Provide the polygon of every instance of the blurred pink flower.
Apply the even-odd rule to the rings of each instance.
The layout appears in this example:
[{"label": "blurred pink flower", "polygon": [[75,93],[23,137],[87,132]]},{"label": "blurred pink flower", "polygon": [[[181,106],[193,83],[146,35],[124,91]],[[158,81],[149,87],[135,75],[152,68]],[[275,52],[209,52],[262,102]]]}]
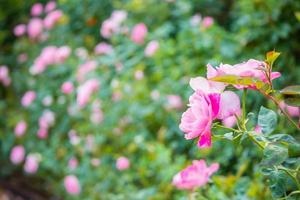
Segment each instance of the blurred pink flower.
[{"label": "blurred pink flower", "polygon": [[256,133],[262,133],[262,128],[258,125],[257,124],[254,130]]},{"label": "blurred pink flower", "polygon": [[35,154],[30,154],[28,155],[27,155],[24,166],[24,171],[30,174],[33,174],[37,172],[39,165],[39,159],[37,155]]},{"label": "blurred pink flower", "polygon": [[207,166],[205,161],[203,160],[194,160],[192,164],[181,171],[173,177],[173,179],[172,184],[175,186],[179,189],[194,190],[195,188],[200,187],[206,184],[209,180],[210,176],[214,173],[219,169],[219,164],[214,162],[211,166]]},{"label": "blurred pink flower", "polygon": [[27,128],[27,124],[24,120],[20,120],[22,121],[19,121],[15,127],[14,131],[16,136],[19,137],[23,136],[25,133]]},{"label": "blurred pink flower", "polygon": [[167,104],[168,102],[167,108],[170,109],[181,109],[183,106],[182,100],[180,96],[176,95],[168,95],[167,98]]},{"label": "blurred pink flower", "polygon": [[102,122],[104,118],[102,110],[95,110],[97,111],[93,111],[90,117],[91,122],[95,124],[98,124]]},{"label": "blurred pink flower", "polygon": [[53,28],[54,26],[59,20],[63,15],[63,12],[60,10],[56,10],[49,12],[46,17],[45,17],[43,22],[45,27],[45,28],[49,30]]},{"label": "blurred pink flower", "polygon": [[220,119],[224,119],[235,115],[239,115],[240,112],[241,114],[240,100],[238,95],[231,91],[226,91],[222,93],[221,92],[219,108],[219,112],[217,118]]},{"label": "blurred pink flower", "polygon": [[79,144],[81,139],[77,134],[75,130],[70,130],[68,134],[70,142],[72,145],[76,145]]},{"label": "blurred pink flower", "polygon": [[99,166],[101,164],[101,160],[97,158],[92,158],[91,161],[91,165],[95,167]]},{"label": "blurred pink flower", "polygon": [[79,195],[81,191],[81,187],[79,181],[77,177],[73,175],[69,175],[64,178],[64,185],[67,192],[72,195]]},{"label": "blurred pink flower", "polygon": [[206,17],[204,17],[202,23],[203,27],[206,28],[207,28],[213,25],[214,23],[214,19],[212,17],[208,16]]},{"label": "blurred pink flower", "polygon": [[40,3],[35,3],[31,8],[31,15],[34,16],[38,16],[42,14],[43,10],[43,5]]},{"label": "blurred pink flower", "polygon": [[135,79],[138,80],[142,80],[144,77],[144,72],[141,70],[136,70],[134,74]]},{"label": "blurred pink flower", "polygon": [[42,115],[39,119],[39,124],[40,128],[42,128],[47,129],[53,125],[54,125],[55,119],[55,115],[52,111],[48,110],[45,110]]},{"label": "blurred pink flower", "polygon": [[65,94],[69,94],[73,92],[74,88],[73,83],[71,82],[64,82],[61,87],[61,91]]},{"label": "blurred pink flower", "polygon": [[185,134],[185,139],[193,139],[199,136],[198,147],[200,148],[207,147],[211,147],[211,127],[213,119],[215,119],[219,111],[220,94],[215,94],[217,93],[207,95],[200,90],[198,90],[189,98],[189,107],[187,111],[182,114],[181,122],[179,127]]},{"label": "blurred pink flower", "polygon": [[300,117],[300,114],[299,107],[290,106],[284,103],[284,101],[281,101],[280,104],[281,109],[283,109],[288,112],[288,114],[292,117]]},{"label": "blurred pink flower", "polygon": [[39,37],[42,33],[43,31],[43,21],[41,19],[37,18],[32,18],[29,22],[27,29],[28,34],[30,38],[35,39]]},{"label": "blurred pink flower", "polygon": [[62,46],[56,49],[55,59],[55,63],[62,63],[70,56],[71,52],[71,48],[67,46]]},{"label": "blurred pink flower", "polygon": [[159,42],[155,40],[153,40],[149,42],[146,47],[144,51],[144,53],[146,57],[149,57],[153,56],[158,49],[159,47]]},{"label": "blurred pink flower", "polygon": [[82,85],[78,87],[77,92],[77,103],[80,108],[81,108],[85,107],[89,100],[92,94],[99,89],[99,81],[96,79],[92,79],[88,80]]},{"label": "blurred pink flower", "polygon": [[68,164],[68,167],[72,170],[76,169],[78,165],[78,160],[74,157],[73,157],[69,160]]},{"label": "blurred pink flower", "polygon": [[99,43],[97,46],[96,45],[94,52],[96,52],[94,53],[98,55],[105,54],[110,54],[114,51],[113,50],[112,46],[104,42]]},{"label": "blurred pink flower", "polygon": [[222,118],[222,123],[225,127],[232,128],[237,122],[236,117],[234,116],[231,116],[227,117],[223,119]]},{"label": "blurred pink flower", "polygon": [[22,106],[27,107],[29,107],[36,98],[36,93],[33,91],[27,91],[23,96],[21,100],[21,102]]},{"label": "blurred pink flower", "polygon": [[129,162],[128,158],[121,156],[123,157],[119,157],[116,162],[116,168],[121,171],[124,170],[128,169],[130,166],[130,160]]},{"label": "blurred pink flower", "polygon": [[85,77],[86,74],[96,69],[97,65],[97,62],[93,60],[90,60],[86,62],[79,66],[79,68],[77,72],[77,81],[81,82],[84,81]]},{"label": "blurred pink flower", "polygon": [[126,11],[118,10],[114,11],[113,12],[110,17],[111,18],[106,19],[102,24],[100,31],[101,35],[105,38],[109,38],[111,37],[113,33],[118,33],[122,29],[121,27],[121,23],[127,18],[127,14]]},{"label": "blurred pink flower", "polygon": [[[251,59],[246,62],[240,63],[235,65],[221,64],[219,67],[215,68],[210,65],[208,65],[208,77],[206,78],[211,78],[224,75],[233,75],[237,76],[246,77],[256,78],[262,81],[268,83],[267,78],[263,70],[261,69],[265,68],[266,64],[265,62],[252,59]],[[255,85],[248,86],[238,85],[233,85],[238,89],[248,88],[251,89],[256,89]],[[275,79],[281,76],[282,75],[278,72],[272,72],[271,77],[271,79]]]},{"label": "blurred pink flower", "polygon": [[140,24],[136,24],[133,28],[131,34],[131,39],[134,43],[139,44],[143,44],[148,31],[146,25],[143,23],[138,23]]},{"label": "blurred pink flower", "polygon": [[46,128],[39,128],[38,132],[37,133],[38,138],[43,139],[47,138],[48,136],[48,129]]},{"label": "blurred pink flower", "polygon": [[26,25],[24,24],[20,24],[16,26],[15,25],[14,32],[15,36],[19,37],[25,34],[26,32]]},{"label": "blurred pink flower", "polygon": [[0,82],[5,86],[9,86],[11,82],[11,79],[9,75],[9,71],[8,67],[3,65],[4,66],[0,66]]},{"label": "blurred pink flower", "polygon": [[190,24],[195,27],[199,25],[201,21],[201,15],[200,14],[196,14],[193,16],[192,17],[190,20]]},{"label": "blurred pink flower", "polygon": [[25,155],[25,150],[23,146],[21,145],[16,145],[18,146],[14,146],[11,151],[10,158],[11,162],[16,165],[21,163],[22,162],[23,162]]},{"label": "blurred pink flower", "polygon": [[47,13],[55,9],[56,7],[56,2],[54,1],[49,1],[45,6],[45,12]]},{"label": "blurred pink flower", "polygon": [[23,63],[27,61],[28,59],[28,55],[26,53],[22,53],[21,55],[20,53],[17,59],[19,63]]}]

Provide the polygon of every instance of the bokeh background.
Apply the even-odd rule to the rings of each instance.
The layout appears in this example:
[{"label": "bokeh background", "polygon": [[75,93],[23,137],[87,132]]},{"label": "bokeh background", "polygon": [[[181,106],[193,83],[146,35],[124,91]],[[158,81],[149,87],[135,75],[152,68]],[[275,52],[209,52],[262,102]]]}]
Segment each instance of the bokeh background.
[{"label": "bokeh background", "polygon": [[[55,8],[44,11],[48,1],[20,0],[0,0],[0,66],[7,66],[9,73],[10,83],[6,83],[2,77],[0,84],[0,195],[8,197],[17,196],[24,199],[101,199],[105,200],[142,199],[187,199],[187,193],[176,189],[171,183],[174,175],[193,160],[204,158],[208,163],[217,162],[221,165],[212,182],[198,191],[209,199],[272,199],[268,184],[257,167],[261,159],[261,152],[247,140],[241,145],[226,141],[215,141],[211,149],[199,150],[193,141],[186,141],[178,127],[181,114],[185,110],[191,90],[188,84],[189,78],[206,74],[206,64],[210,63],[215,66],[221,63],[235,64],[252,58],[263,60],[267,51],[274,50],[282,53],[276,64],[276,71],[282,72],[282,77],[275,81],[275,87],[279,89],[291,84],[300,84],[300,1],[292,0],[131,0],[57,0]],[[24,162],[14,165],[11,160],[12,148],[18,145],[23,145],[26,155],[35,155],[39,162],[38,169],[33,173],[26,172]],[[262,96],[250,92],[247,104],[248,110],[258,111],[260,105],[275,108],[272,104],[263,100]],[[67,193],[64,184],[64,178],[69,175],[77,176],[81,188],[80,194],[74,195]],[[48,26],[43,24],[40,33],[28,33],[28,24],[38,17],[44,24],[48,16]],[[131,34],[137,24],[144,24],[147,29],[145,36],[135,40]],[[295,135],[295,130],[282,119],[276,131]],[[22,105],[22,97],[28,91],[35,91],[36,97],[30,106]],[[116,165],[116,160],[121,157],[127,157],[131,166],[125,170],[119,170]],[[15,126],[22,121],[26,122],[27,128],[23,136],[16,135]],[[32,16],[32,6],[36,3],[42,3],[44,12],[37,16]],[[26,33],[16,36],[16,27],[20,24],[26,24]],[[73,87],[69,95],[60,88],[66,82],[72,83]],[[109,33],[105,33],[103,22],[108,23]],[[39,66],[41,58],[48,59],[46,64]],[[58,17],[49,17],[50,13],[59,11]],[[65,47],[64,51],[58,52],[59,47]],[[117,18],[115,12],[121,14]]]}]

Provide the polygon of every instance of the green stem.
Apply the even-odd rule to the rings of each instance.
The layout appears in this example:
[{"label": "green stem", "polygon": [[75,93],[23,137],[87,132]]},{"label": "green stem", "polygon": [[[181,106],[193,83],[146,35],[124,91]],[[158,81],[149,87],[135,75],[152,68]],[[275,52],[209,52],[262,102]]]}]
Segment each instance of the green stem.
[{"label": "green stem", "polygon": [[244,128],[246,117],[246,101],[247,93],[247,89],[244,89],[243,91],[242,106],[242,118],[243,126]]},{"label": "green stem", "polygon": [[249,138],[263,150],[264,150],[265,146],[255,139],[255,138],[252,134],[248,132]]},{"label": "green stem", "polygon": [[290,170],[284,167],[279,166],[278,169],[283,171],[287,173],[295,182],[298,188],[299,189],[300,189],[300,185],[297,179],[290,171]]}]

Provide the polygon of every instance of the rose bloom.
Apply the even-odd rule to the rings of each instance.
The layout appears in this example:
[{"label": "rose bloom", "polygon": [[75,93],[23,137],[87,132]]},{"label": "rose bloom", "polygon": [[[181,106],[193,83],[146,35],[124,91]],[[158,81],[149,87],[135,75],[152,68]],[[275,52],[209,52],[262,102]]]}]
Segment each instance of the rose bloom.
[{"label": "rose bloom", "polygon": [[214,21],[214,19],[212,17],[208,16],[206,17],[204,17],[202,23],[203,27],[206,28],[207,28],[213,25]]},{"label": "rose bloom", "polygon": [[77,80],[80,82],[81,82],[85,79],[85,75],[95,70],[97,66],[97,62],[94,60],[90,60],[80,65],[76,75],[77,76]]},{"label": "rose bloom", "polygon": [[97,46],[96,45],[94,52],[96,52],[94,53],[98,55],[105,54],[110,54],[114,51],[113,50],[112,46],[104,42],[99,43]]},{"label": "rose bloom", "polygon": [[56,2],[54,1],[50,1],[46,4],[45,8],[45,12],[47,13],[55,9],[56,7]]},{"label": "rose bloom", "polygon": [[58,48],[57,47],[55,58],[55,63],[62,63],[70,56],[71,52],[71,48],[67,46],[62,46]]},{"label": "rose bloom", "polygon": [[176,95],[168,95],[167,98],[167,104],[168,102],[167,108],[170,109],[179,109],[183,107],[183,104],[180,96]]},{"label": "rose bloom", "polygon": [[17,59],[19,63],[23,63],[27,61],[28,57],[29,56],[25,53],[23,53],[19,55]]},{"label": "rose bloom", "polygon": [[9,75],[9,71],[8,67],[3,65],[4,66],[0,66],[0,83],[1,81],[4,86],[9,86],[11,82],[10,76]]},{"label": "rose bloom", "polygon": [[48,129],[46,128],[42,128],[40,127],[37,133],[38,138],[43,139],[47,138],[48,136]]},{"label": "rose bloom", "polygon": [[[267,78],[263,70],[266,66],[265,62],[252,59],[251,59],[246,62],[240,63],[235,65],[221,64],[219,67],[215,68],[210,65],[207,66],[208,68],[207,78],[211,78],[224,75],[233,75],[237,76],[244,77],[256,78],[266,83],[268,82]],[[248,88],[251,89],[256,89],[255,85],[248,86],[238,85],[233,85],[238,89]],[[281,76],[282,75],[278,72],[272,72],[271,75],[271,80],[275,79]]]},{"label": "rose bloom", "polygon": [[64,82],[62,86],[61,87],[61,91],[65,94],[69,94],[73,92],[74,88],[73,83],[71,82]]},{"label": "rose bloom", "polygon": [[134,43],[139,44],[143,44],[148,31],[146,25],[143,23],[138,23],[140,24],[136,24],[133,28],[131,34],[131,39]]},{"label": "rose bloom", "polygon": [[11,151],[10,158],[11,162],[16,165],[21,163],[22,162],[23,162],[25,155],[25,150],[23,146],[22,145],[18,145],[14,147],[13,147]]},{"label": "rose bloom", "polygon": [[38,155],[34,154],[29,154],[26,158],[26,160],[24,166],[24,171],[30,174],[33,174],[37,172],[39,165],[39,160]]},{"label": "rose bloom", "polygon": [[64,178],[64,186],[67,192],[72,195],[79,195],[81,191],[81,187],[79,181],[77,177],[73,175],[69,175]]},{"label": "rose bloom", "polygon": [[27,107],[29,107],[36,98],[36,93],[33,91],[27,91],[22,98],[21,101],[22,106]]},{"label": "rose bloom", "polygon": [[281,101],[280,104],[280,108],[288,112],[288,114],[292,117],[300,117],[300,112],[299,107],[291,106],[288,105],[283,102],[285,101]]},{"label": "rose bloom", "polygon": [[14,32],[15,36],[19,37],[25,34],[26,32],[26,25],[24,24],[20,24],[18,25],[14,28]]},{"label": "rose bloom", "polygon": [[43,21],[41,19],[37,18],[32,18],[29,23],[27,28],[28,34],[30,38],[35,39],[37,38],[42,34],[43,30]]},{"label": "rose bloom", "polygon": [[144,51],[144,53],[146,57],[149,57],[153,56],[158,49],[159,47],[159,42],[155,40],[153,40],[149,42],[146,47]]},{"label": "rose bloom", "polygon": [[173,177],[173,179],[172,184],[178,188],[179,189],[193,190],[198,187],[200,187],[204,185],[208,182],[211,175],[216,172],[219,168],[219,164],[217,163],[213,163],[212,165],[208,166],[207,166],[205,161],[203,160],[194,160],[192,164],[181,171]]},{"label": "rose bloom", "polygon": [[78,87],[77,92],[77,103],[80,108],[81,108],[85,107],[88,102],[89,102],[91,95],[99,89],[99,85],[100,85],[98,80],[96,79],[91,79],[89,80],[88,80],[82,85]]},{"label": "rose bloom", "polygon": [[116,168],[121,171],[129,168],[130,166],[130,160],[129,162],[128,158],[124,157],[119,157],[116,162]]},{"label": "rose bloom", "polygon": [[34,16],[38,16],[42,14],[43,10],[43,5],[41,3],[37,3],[33,5],[31,9],[31,15]]},{"label": "rose bloom", "polygon": [[72,157],[68,162],[68,167],[72,170],[76,169],[78,165],[78,160],[74,157]]},{"label": "rose bloom", "polygon": [[200,14],[196,14],[193,16],[192,17],[190,20],[190,24],[195,27],[196,26],[198,26],[200,24],[201,20],[202,19]]},{"label": "rose bloom", "polygon": [[63,12],[60,10],[56,10],[49,12],[45,18],[44,19],[43,23],[45,27],[45,28],[49,30],[53,28],[54,26],[59,20],[63,15]]},{"label": "rose bloom", "polygon": [[16,126],[14,130],[16,136],[19,137],[20,137],[25,134],[27,127],[27,123],[23,120],[21,121],[19,121]]}]

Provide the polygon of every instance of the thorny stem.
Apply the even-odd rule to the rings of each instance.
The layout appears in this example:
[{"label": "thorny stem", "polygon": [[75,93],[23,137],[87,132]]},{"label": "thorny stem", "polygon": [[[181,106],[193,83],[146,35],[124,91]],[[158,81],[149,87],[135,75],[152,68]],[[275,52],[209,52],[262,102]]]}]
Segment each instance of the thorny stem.
[{"label": "thorny stem", "polygon": [[281,107],[278,101],[272,96],[260,90],[257,90],[266,97],[274,102],[275,104],[287,118],[299,131],[300,129],[300,128],[294,121],[286,111],[282,108]]}]

